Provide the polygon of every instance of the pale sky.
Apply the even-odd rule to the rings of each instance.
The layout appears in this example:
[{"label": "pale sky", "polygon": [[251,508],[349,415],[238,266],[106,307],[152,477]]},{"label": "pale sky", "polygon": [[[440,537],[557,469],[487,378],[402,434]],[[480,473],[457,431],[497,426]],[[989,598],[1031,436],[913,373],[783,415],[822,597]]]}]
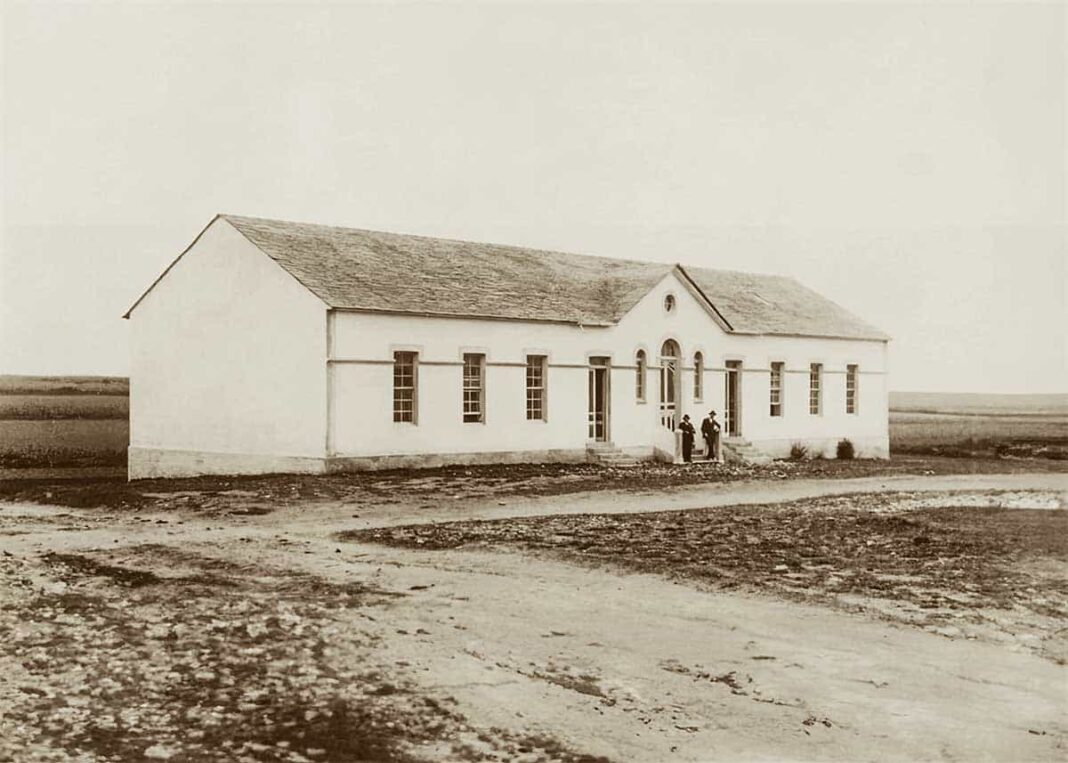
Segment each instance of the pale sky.
[{"label": "pale sky", "polygon": [[891,334],[891,388],[905,391],[1066,392],[1066,13],[1064,4],[722,4],[710,5],[444,4],[365,5],[265,4],[3,3],[3,195],[0,261],[0,373],[127,373],[127,307],[217,211],[792,275]]}]

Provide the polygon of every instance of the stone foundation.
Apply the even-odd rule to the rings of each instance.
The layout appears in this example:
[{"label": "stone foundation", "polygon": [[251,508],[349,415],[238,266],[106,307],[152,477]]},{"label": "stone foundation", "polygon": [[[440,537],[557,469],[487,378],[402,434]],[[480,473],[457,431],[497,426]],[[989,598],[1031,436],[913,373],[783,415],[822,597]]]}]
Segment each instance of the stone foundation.
[{"label": "stone foundation", "polygon": [[429,468],[452,465],[542,463],[585,463],[588,457],[585,449],[555,449],[520,451],[386,455],[376,456],[342,456],[326,458],[242,454],[130,447],[128,451],[128,479],[173,478],[207,475],[301,474],[312,474],[399,469]]},{"label": "stone foundation", "polygon": [[377,470],[427,468],[454,465],[545,463],[585,463],[587,459],[586,448],[578,449],[553,449],[522,451],[501,451],[458,453],[449,453],[335,457],[327,459],[327,471],[331,473],[353,471],[372,471]]},{"label": "stone foundation", "polygon": [[751,440],[753,446],[762,453],[774,459],[789,459],[791,447],[796,442],[808,448],[807,457],[811,458],[818,455],[831,459],[836,458],[837,446],[840,439],[849,439],[854,446],[855,458],[862,459],[889,459],[889,437],[851,438],[806,438],[802,437],[786,439],[764,440]]},{"label": "stone foundation", "polygon": [[206,475],[245,475],[279,473],[294,473],[309,474],[324,473],[326,469],[325,458],[249,454],[240,454],[182,450],[157,449],[131,446],[128,450],[128,479],[173,478]]}]

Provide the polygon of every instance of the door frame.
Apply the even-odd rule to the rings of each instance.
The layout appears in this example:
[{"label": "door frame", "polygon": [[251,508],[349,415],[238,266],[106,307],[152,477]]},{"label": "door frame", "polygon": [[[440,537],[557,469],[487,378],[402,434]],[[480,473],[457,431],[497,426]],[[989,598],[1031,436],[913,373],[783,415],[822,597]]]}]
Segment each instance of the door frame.
[{"label": "door frame", "polygon": [[[681,382],[682,378],[682,356],[681,347],[677,340],[669,337],[662,343],[658,357],[659,375],[659,424],[672,431],[676,429],[681,418],[682,398]],[[673,343],[676,355],[665,355],[664,350],[668,343]],[[666,393],[670,390],[672,399],[671,408],[667,408]],[[669,426],[666,420],[670,420]]]},{"label": "door frame", "polygon": [[[742,409],[741,382],[742,360],[727,360],[725,364],[724,419],[725,426],[724,437],[742,437]],[[733,400],[733,414],[732,411],[732,398]]]},{"label": "door frame", "polygon": [[[589,442],[610,442],[611,400],[611,358],[607,356],[589,356],[588,361],[588,374],[587,387],[588,405],[587,438]],[[596,391],[599,378],[601,382],[601,399],[603,409],[601,413],[603,420],[601,437],[596,436]]]}]

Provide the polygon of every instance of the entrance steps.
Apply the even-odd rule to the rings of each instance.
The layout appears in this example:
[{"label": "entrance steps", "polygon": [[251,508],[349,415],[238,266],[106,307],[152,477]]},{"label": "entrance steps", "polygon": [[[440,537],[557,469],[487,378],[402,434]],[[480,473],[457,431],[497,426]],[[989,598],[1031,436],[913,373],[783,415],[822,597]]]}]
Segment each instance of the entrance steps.
[{"label": "entrance steps", "polygon": [[738,462],[752,464],[766,464],[771,463],[773,459],[758,449],[749,441],[740,437],[730,437],[722,440],[721,446],[725,462]]},{"label": "entrance steps", "polygon": [[611,442],[587,443],[587,458],[589,462],[617,468],[637,467],[640,462],[637,458],[626,454]]}]

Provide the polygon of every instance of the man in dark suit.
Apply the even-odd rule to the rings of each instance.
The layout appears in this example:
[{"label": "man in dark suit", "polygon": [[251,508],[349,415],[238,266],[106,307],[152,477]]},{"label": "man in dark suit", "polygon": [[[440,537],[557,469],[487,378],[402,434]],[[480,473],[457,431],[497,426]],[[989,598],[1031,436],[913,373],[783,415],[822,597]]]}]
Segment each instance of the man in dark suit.
[{"label": "man in dark suit", "polygon": [[721,428],[719,423],[716,419],[716,414],[714,410],[711,410],[708,417],[703,420],[701,427],[701,432],[706,444],[706,458],[710,460],[719,460],[720,456],[719,451],[719,437]]},{"label": "man in dark suit", "polygon": [[692,454],[695,436],[696,432],[688,414],[685,414],[678,427],[682,434],[682,453],[684,462],[688,463],[692,463]]}]

